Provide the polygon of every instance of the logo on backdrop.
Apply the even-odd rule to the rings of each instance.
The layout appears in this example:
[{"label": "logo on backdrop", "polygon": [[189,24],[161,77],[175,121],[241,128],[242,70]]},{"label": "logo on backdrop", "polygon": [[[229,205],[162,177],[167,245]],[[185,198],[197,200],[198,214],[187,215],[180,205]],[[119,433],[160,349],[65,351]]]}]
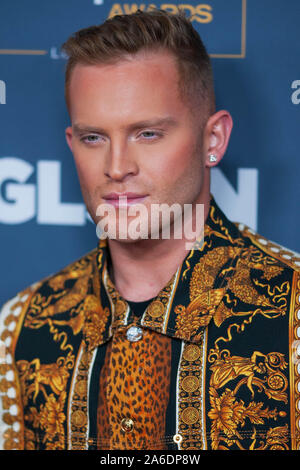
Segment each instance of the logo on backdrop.
[{"label": "logo on backdrop", "polygon": [[[37,224],[50,225],[82,226],[91,220],[83,203],[62,202],[61,198],[62,176],[60,161],[51,160],[39,160],[35,166],[23,159],[15,157],[1,157],[0,162],[0,223],[14,225],[25,223],[35,219]],[[237,173],[237,185],[235,189],[219,168],[212,168],[211,191],[219,204],[232,220],[241,222],[256,230],[257,226],[258,173],[256,168],[238,168]],[[35,182],[29,184],[28,180],[35,175]]]},{"label": "logo on backdrop", "polygon": [[164,3],[160,5],[156,5],[152,3],[144,4],[146,3],[114,3],[109,11],[108,18],[110,18],[116,15],[131,14],[135,12],[139,9],[142,11],[150,11],[157,8],[176,14],[179,10],[184,10],[188,16],[193,16],[192,22],[193,21],[204,24],[207,23],[211,23],[213,20],[213,7],[208,4],[202,4],[194,5],[186,4]]},{"label": "logo on backdrop", "polygon": [[[107,18],[111,18],[117,15],[131,14],[135,12],[139,9],[143,11],[150,11],[157,8],[176,14],[179,10],[183,10],[191,20],[195,28],[197,29],[208,48],[208,52],[212,58],[230,58],[243,59],[246,55],[246,32],[247,0],[215,0],[211,2],[194,4],[177,2],[169,3],[137,2],[106,2],[98,0],[94,0],[92,5],[97,6],[101,5],[98,24]],[[52,46],[49,51],[51,59],[66,59],[66,56],[60,51],[60,47]]]},{"label": "logo on backdrop", "polygon": [[0,104],[6,104],[6,85],[5,81],[1,80],[0,81]]},{"label": "logo on backdrop", "polygon": [[291,98],[292,103],[296,105],[300,104],[300,80],[294,80],[292,83],[291,88],[296,90],[292,93]]}]

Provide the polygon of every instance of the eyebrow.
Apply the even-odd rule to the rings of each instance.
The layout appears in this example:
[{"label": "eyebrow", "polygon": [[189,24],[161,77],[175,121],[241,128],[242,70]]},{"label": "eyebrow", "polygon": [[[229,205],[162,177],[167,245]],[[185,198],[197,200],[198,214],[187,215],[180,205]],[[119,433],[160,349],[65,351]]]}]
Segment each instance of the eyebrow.
[{"label": "eyebrow", "polygon": [[[125,126],[122,128],[127,130],[132,131],[142,128],[148,127],[161,126],[175,127],[179,122],[175,119],[169,116],[167,117],[155,119],[145,120],[130,124],[129,126]],[[102,128],[87,125],[80,123],[76,123],[73,125],[73,129],[75,136],[83,133],[90,132],[106,134],[106,131]]]}]

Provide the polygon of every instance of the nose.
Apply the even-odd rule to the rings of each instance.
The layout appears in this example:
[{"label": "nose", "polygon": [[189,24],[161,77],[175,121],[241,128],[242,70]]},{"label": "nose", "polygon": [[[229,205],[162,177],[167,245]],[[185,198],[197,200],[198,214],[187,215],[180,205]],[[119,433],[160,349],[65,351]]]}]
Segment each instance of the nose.
[{"label": "nose", "polygon": [[116,181],[121,181],[125,179],[128,175],[133,175],[137,174],[138,170],[138,166],[135,158],[134,151],[127,142],[124,142],[120,140],[111,140],[110,145],[107,152],[106,158],[105,171],[105,175],[109,178]]}]

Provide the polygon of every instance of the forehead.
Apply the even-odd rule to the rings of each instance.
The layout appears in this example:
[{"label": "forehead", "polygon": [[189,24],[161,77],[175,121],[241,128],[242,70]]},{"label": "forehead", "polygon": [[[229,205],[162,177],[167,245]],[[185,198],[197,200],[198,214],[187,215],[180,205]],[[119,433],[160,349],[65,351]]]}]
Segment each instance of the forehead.
[{"label": "forehead", "polygon": [[103,80],[110,79],[112,75],[117,81],[118,77],[125,78],[127,76],[145,79],[147,75],[161,79],[165,79],[169,81],[178,80],[178,69],[174,55],[167,51],[160,49],[156,51],[151,51],[143,50],[135,54],[126,54],[119,59],[114,60],[110,63],[101,63],[93,65],[80,64],[76,64],[72,72],[70,86],[75,83],[84,79],[88,81],[89,77],[96,81],[98,78]]},{"label": "forehead", "polygon": [[146,51],[133,55],[129,55],[114,63],[106,64],[89,65],[77,64],[72,71],[69,92],[70,101],[72,109],[76,113],[88,107],[93,110],[98,106],[102,111],[112,114],[114,110],[123,113],[127,110],[137,112],[141,107],[145,109],[157,107],[162,107],[182,108],[183,104],[180,96],[178,83],[179,75],[175,58],[171,53],[164,51],[154,52]]}]

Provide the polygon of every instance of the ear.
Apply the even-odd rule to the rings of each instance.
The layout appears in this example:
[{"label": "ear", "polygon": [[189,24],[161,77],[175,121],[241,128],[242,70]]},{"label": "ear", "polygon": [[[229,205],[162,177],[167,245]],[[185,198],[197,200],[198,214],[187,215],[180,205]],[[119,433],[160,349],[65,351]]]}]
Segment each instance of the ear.
[{"label": "ear", "polygon": [[72,153],[72,127],[70,126],[65,129],[65,135],[67,143]]},{"label": "ear", "polygon": [[[212,115],[208,120],[205,127],[204,132],[203,140],[204,146],[205,166],[208,167],[216,166],[221,160],[226,151],[231,133],[233,125],[233,121],[231,116],[229,112],[225,110],[220,110]],[[214,161],[210,161],[210,155],[214,155],[215,157]]]}]

